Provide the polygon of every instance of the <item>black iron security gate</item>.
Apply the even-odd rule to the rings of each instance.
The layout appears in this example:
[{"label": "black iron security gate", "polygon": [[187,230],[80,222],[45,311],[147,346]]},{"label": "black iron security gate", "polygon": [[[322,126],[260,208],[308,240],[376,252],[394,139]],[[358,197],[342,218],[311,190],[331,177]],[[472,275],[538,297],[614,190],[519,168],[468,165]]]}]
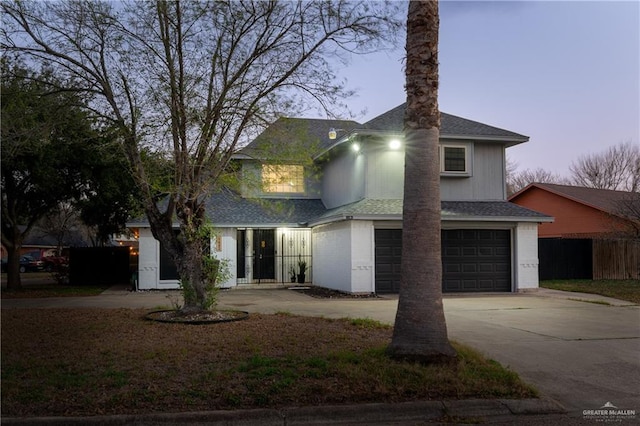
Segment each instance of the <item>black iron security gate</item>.
[{"label": "black iron security gate", "polygon": [[[238,284],[245,284],[307,282],[311,282],[311,236],[309,230],[297,229],[290,229],[277,231],[276,229],[237,229],[237,262],[236,275]],[[306,270],[303,278],[300,274],[300,262],[306,263]]]}]

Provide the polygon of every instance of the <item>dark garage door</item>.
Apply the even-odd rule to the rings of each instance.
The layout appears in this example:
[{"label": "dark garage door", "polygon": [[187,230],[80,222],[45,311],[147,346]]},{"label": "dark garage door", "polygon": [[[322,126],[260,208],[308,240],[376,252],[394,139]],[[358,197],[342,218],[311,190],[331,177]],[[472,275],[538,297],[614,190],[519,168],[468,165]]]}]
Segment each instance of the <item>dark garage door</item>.
[{"label": "dark garage door", "polygon": [[[510,230],[442,230],[443,292],[492,292],[511,291],[511,265]],[[375,230],[376,292],[381,293],[399,292],[401,247],[401,230],[380,230]]]},{"label": "dark garage door", "polygon": [[402,235],[401,230],[393,229],[395,230],[375,229],[375,284],[377,293],[395,293],[399,291],[400,279],[400,268]]},{"label": "dark garage door", "polygon": [[511,269],[510,230],[446,230],[442,232],[443,292],[474,292],[511,291]]}]

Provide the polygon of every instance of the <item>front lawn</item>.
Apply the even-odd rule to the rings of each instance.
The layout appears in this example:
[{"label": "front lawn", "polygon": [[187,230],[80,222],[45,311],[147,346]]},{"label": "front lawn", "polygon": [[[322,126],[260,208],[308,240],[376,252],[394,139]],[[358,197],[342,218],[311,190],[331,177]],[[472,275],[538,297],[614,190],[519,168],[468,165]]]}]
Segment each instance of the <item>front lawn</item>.
[{"label": "front lawn", "polygon": [[165,324],[142,320],[145,310],[119,309],[2,309],[1,403],[3,416],[68,416],[209,410],[353,403],[474,398],[527,398],[536,396],[536,391],[521,381],[517,375],[465,346],[454,344],[460,356],[457,362],[447,366],[423,366],[413,363],[392,361],[384,354],[391,337],[391,327],[373,321],[341,320],[301,317],[288,314],[265,315],[253,314],[247,320],[229,323],[206,325]]},{"label": "front lawn", "polygon": [[16,298],[32,298],[55,297],[71,297],[94,296],[100,294],[110,286],[106,285],[76,285],[60,284],[56,282],[53,273],[45,272],[36,272],[32,273],[25,273],[21,275],[22,289],[17,291],[10,291],[6,289],[6,285],[7,277],[6,273],[2,273],[1,278],[2,285],[1,296],[3,299]]},{"label": "front lawn", "polygon": [[640,280],[552,280],[550,281],[541,281],[540,286],[546,288],[565,291],[595,294],[627,301],[640,304]]},{"label": "front lawn", "polygon": [[2,289],[2,299],[17,298],[34,298],[57,297],[75,297],[92,296],[99,295],[110,286],[76,286],[53,284],[43,284],[41,285],[34,285],[24,286],[23,290],[14,291],[10,291],[5,288]]}]

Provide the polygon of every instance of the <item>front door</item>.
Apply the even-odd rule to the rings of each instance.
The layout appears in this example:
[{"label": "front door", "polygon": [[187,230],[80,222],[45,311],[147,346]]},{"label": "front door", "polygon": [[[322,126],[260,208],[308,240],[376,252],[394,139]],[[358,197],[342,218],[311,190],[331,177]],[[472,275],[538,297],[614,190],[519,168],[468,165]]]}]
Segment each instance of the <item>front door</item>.
[{"label": "front door", "polygon": [[275,230],[271,229],[254,229],[253,244],[253,268],[254,272],[253,276],[254,280],[271,280],[275,279]]}]

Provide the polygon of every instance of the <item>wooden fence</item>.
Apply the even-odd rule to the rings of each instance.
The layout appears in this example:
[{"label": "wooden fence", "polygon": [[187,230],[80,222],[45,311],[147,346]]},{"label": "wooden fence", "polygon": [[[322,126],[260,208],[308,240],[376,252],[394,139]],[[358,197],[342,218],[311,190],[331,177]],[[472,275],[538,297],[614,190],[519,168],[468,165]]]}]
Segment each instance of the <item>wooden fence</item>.
[{"label": "wooden fence", "polygon": [[593,279],[640,279],[640,240],[598,240],[593,240]]}]

